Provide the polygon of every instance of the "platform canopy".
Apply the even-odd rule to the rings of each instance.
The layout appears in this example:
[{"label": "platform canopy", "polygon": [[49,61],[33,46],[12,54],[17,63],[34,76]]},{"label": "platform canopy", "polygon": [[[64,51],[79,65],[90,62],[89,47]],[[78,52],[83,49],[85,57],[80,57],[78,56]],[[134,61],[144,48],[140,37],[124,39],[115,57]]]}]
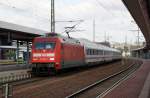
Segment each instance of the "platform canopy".
[{"label": "platform canopy", "polygon": [[0,21],[0,38],[4,38],[8,39],[6,38],[14,40],[27,41],[32,41],[33,38],[39,36],[43,35],[49,31],[44,31],[37,29],[28,27],[15,24],[2,21]]},{"label": "platform canopy", "polygon": [[150,49],[150,1],[148,0],[122,0],[125,5],[128,9],[131,14],[136,22],[140,28],[144,36],[146,41],[146,45],[145,47],[146,49]]}]

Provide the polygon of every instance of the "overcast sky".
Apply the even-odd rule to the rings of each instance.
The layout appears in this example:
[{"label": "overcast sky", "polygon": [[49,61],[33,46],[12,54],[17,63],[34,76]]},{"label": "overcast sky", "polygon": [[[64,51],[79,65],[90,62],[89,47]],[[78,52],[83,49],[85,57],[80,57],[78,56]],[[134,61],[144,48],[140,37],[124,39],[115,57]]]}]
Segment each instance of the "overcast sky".
[{"label": "overcast sky", "polygon": [[[129,30],[136,30],[137,28],[136,24],[130,22],[133,20],[131,16],[126,8],[121,1],[122,0],[55,0],[56,16],[56,21],[60,21],[81,20],[85,20],[78,27],[77,25],[77,29],[83,30],[85,31],[79,32],[72,32],[71,35],[72,37],[81,38],[85,38],[91,40],[92,40],[93,28],[93,21],[95,18],[95,23],[96,41],[104,41],[105,39],[105,34],[107,37],[107,41],[109,38],[109,41],[114,42],[124,42],[125,40],[125,36],[127,36],[127,41],[131,43],[135,42],[137,38],[136,37],[137,33]],[[43,30],[50,32],[50,10],[51,0],[0,0],[0,20],[18,24]],[[64,35],[64,27],[68,26],[72,26],[77,23],[60,22],[56,22],[56,32],[60,33]]]}]

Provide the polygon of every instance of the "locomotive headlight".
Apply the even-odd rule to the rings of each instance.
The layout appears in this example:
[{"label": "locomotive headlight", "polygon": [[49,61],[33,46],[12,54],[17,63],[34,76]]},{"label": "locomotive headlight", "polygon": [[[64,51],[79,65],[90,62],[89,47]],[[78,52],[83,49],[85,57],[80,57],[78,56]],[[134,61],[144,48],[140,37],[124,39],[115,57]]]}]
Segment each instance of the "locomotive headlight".
[{"label": "locomotive headlight", "polygon": [[52,57],[56,56],[55,55],[54,53],[47,53],[47,56]]},{"label": "locomotive headlight", "polygon": [[39,60],[37,58],[33,58],[34,61]]},{"label": "locomotive headlight", "polygon": [[40,57],[42,55],[38,53],[34,53],[33,56],[34,57]]},{"label": "locomotive headlight", "polygon": [[54,58],[50,58],[50,60],[54,60]]},{"label": "locomotive headlight", "polygon": [[33,57],[47,57],[45,56],[50,57],[54,57],[56,55],[53,53],[35,53],[34,52]]}]

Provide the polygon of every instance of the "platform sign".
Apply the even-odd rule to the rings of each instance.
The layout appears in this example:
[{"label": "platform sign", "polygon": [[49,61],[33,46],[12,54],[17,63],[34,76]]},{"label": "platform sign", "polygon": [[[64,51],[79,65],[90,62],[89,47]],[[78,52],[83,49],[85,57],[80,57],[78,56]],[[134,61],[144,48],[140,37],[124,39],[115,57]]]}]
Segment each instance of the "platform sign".
[{"label": "platform sign", "polygon": [[2,98],[11,98],[12,97],[12,93],[13,89],[12,90],[12,85],[6,84],[5,83],[2,87]]}]

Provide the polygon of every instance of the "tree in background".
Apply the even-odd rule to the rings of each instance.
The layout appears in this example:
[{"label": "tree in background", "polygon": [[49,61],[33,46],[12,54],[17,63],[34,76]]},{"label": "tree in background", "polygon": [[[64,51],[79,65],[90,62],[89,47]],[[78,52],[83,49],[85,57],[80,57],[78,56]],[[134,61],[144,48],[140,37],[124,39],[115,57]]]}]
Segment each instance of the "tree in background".
[{"label": "tree in background", "polygon": [[6,53],[4,54],[7,58],[7,59],[11,60],[15,60],[15,56],[16,56],[15,50],[11,49],[8,49]]}]

